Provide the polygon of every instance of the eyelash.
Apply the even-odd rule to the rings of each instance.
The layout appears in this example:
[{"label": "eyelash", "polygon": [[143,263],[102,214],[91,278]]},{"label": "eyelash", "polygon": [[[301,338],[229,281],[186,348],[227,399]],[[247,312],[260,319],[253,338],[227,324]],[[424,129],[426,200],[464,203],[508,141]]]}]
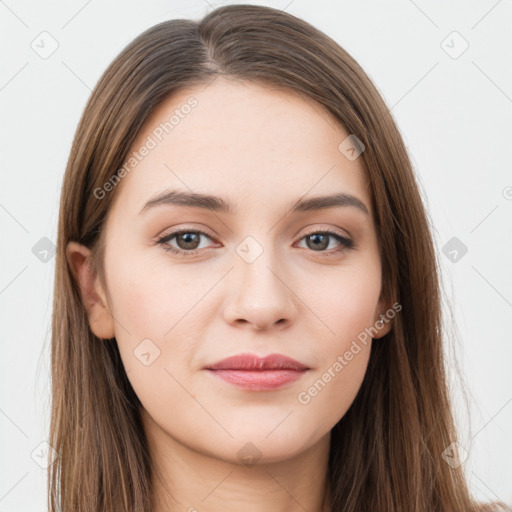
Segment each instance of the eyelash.
[{"label": "eyelash", "polygon": [[[166,244],[171,240],[181,234],[188,233],[193,233],[203,235],[210,239],[213,239],[208,234],[198,230],[178,230],[166,235],[162,236],[157,239],[157,243],[167,252],[170,252],[174,254],[179,254],[185,256],[192,256],[202,251],[204,249],[197,249],[189,251],[175,248]],[[323,230],[319,231],[313,231],[303,236],[300,240],[312,235],[318,234],[332,236],[341,244],[340,247],[330,251],[311,251],[313,252],[317,252],[323,257],[327,257],[331,255],[340,253],[354,249],[356,247],[355,243],[351,240],[342,236],[335,232],[327,230]]]}]

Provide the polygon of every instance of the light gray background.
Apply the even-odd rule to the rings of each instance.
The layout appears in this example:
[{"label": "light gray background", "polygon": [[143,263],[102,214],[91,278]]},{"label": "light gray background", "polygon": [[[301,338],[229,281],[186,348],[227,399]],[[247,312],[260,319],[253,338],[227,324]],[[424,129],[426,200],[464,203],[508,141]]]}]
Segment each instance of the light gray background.
[{"label": "light gray background", "polygon": [[[448,299],[444,309],[448,317],[452,309],[459,333],[447,348],[453,366],[452,352],[457,353],[470,399],[469,415],[465,413],[458,373],[450,373],[460,430],[459,442],[470,453],[464,464],[472,489],[478,498],[512,501],[512,353],[510,327],[512,316],[512,51],[512,1],[486,1],[318,1],[284,0],[263,3],[297,15],[330,35],[356,59],[373,79],[396,119],[411,154],[432,219]],[[202,1],[49,1],[45,2],[0,0],[1,65],[0,69],[1,149],[0,227],[1,231],[0,302],[2,329],[0,420],[2,463],[0,485],[0,511],[46,510],[45,471],[35,463],[44,455],[49,419],[49,344],[54,266],[54,258],[41,252],[43,236],[55,242],[60,187],[72,139],[88,95],[102,72],[123,47],[146,28],[170,18],[199,18],[218,4]],[[443,254],[443,248],[455,236],[469,251],[455,262]],[[55,52],[45,59],[38,54],[51,49],[51,37],[59,44]]]}]

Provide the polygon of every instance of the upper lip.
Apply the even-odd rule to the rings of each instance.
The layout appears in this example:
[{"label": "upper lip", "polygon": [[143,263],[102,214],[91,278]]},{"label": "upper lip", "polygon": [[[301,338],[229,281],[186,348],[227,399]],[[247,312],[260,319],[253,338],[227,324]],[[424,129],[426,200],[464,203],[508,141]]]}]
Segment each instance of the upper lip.
[{"label": "upper lip", "polygon": [[211,365],[206,366],[206,369],[217,370],[251,370],[255,371],[274,370],[289,370],[302,371],[310,369],[307,366],[291,358],[281,354],[270,354],[266,356],[260,356],[248,353],[246,354],[240,354],[232,356],[217,362]]}]

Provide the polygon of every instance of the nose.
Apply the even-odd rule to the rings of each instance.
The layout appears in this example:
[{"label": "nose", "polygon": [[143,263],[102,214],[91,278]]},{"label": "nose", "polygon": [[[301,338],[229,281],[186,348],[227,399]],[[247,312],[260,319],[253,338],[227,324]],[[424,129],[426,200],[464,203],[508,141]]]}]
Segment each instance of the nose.
[{"label": "nose", "polygon": [[224,317],[227,322],[233,325],[246,325],[256,330],[266,330],[274,328],[284,329],[293,323],[296,317],[296,297],[293,291],[293,285],[275,263],[268,251],[264,251],[254,262],[248,263],[242,259],[236,260],[235,267],[229,276],[229,281],[226,286],[230,293],[228,298],[224,304]]}]

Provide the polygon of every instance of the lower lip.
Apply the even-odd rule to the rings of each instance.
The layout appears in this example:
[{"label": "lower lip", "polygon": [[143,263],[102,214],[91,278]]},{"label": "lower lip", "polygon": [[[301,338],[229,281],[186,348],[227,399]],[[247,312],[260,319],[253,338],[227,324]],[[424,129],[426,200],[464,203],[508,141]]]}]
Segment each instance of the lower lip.
[{"label": "lower lip", "polygon": [[225,381],[245,389],[257,391],[274,390],[301,378],[306,371],[284,370],[253,371],[245,370],[208,370]]}]

